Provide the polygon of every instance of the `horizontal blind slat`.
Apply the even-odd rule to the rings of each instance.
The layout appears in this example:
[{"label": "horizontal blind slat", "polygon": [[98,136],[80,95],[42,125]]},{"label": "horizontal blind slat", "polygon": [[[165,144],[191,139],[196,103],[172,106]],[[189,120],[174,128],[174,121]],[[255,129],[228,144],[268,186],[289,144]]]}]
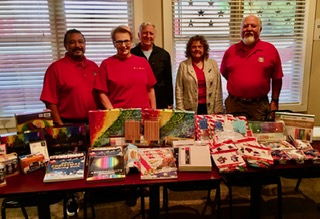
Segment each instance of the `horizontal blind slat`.
[{"label": "horizontal blind slat", "polygon": [[[209,56],[217,61],[219,66],[225,50],[231,45],[240,41],[240,25],[243,16],[253,13],[258,15],[262,21],[263,27],[261,35],[261,39],[269,42],[275,45],[281,57],[284,74],[283,83],[284,85],[281,94],[280,103],[301,103],[301,85],[303,82],[303,73],[304,65],[303,61],[305,32],[304,33],[305,24],[306,0],[298,0],[289,1],[285,0],[271,1],[254,0],[256,1],[243,0],[239,1],[231,0],[211,1],[195,0],[191,1],[185,0],[172,0],[172,6],[173,18],[172,22],[174,46],[174,60],[173,64],[176,72],[180,62],[185,59],[184,54],[186,44],[190,37],[197,34],[205,35],[211,49]],[[226,98],[227,93],[224,80],[224,98]]]},{"label": "horizontal blind slat", "polygon": [[11,0],[0,1],[0,100],[0,117],[11,116],[15,113],[21,113],[27,111],[43,110],[44,105],[39,99],[42,88],[43,78],[46,70],[49,65],[60,57],[64,56],[65,50],[63,46],[63,40],[66,29],[77,28],[85,35],[87,44],[86,53],[87,58],[91,59],[99,65],[103,59],[115,54],[115,49],[110,38],[110,33],[113,28],[119,25],[128,25],[132,27],[133,17],[132,0],[97,0],[93,1],[67,0],[25,0],[23,1]]}]

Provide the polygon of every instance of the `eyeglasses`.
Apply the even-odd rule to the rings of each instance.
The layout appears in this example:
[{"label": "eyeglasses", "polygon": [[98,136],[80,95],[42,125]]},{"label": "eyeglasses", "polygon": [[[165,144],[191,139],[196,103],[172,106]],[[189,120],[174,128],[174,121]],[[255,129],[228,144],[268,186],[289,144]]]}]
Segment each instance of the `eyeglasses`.
[{"label": "eyeglasses", "polygon": [[115,44],[119,46],[121,46],[123,43],[127,46],[131,44],[132,43],[131,40],[125,40],[121,41],[123,40],[117,40],[119,41],[114,41]]}]

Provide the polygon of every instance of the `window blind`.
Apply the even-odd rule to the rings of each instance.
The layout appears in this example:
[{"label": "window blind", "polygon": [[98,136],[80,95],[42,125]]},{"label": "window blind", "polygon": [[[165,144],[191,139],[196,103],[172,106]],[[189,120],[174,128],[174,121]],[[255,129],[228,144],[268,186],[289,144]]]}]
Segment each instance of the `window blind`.
[{"label": "window blind", "polygon": [[[306,0],[280,0],[274,1],[250,0],[172,0],[173,18],[174,62],[176,71],[180,62],[185,59],[184,53],[186,44],[189,38],[194,35],[200,34],[205,36],[210,46],[210,58],[215,59],[220,67],[221,60],[226,49],[231,45],[240,41],[240,26],[243,17],[250,14],[254,14],[260,17],[262,21],[262,30],[260,38],[273,44],[277,49],[281,58],[284,75],[282,88],[280,98],[280,103],[295,104],[301,103],[304,66],[303,56],[304,52],[305,27],[306,11]],[[223,78],[224,98],[228,95],[226,89],[226,82]]]},{"label": "window blind", "polygon": [[112,55],[116,52],[113,46],[110,33],[113,28],[119,25],[126,25],[133,26],[133,9],[132,0],[100,0],[94,1],[86,0],[42,0],[26,1],[6,0],[0,2],[0,111],[0,117],[7,117],[12,116],[16,113],[41,110],[45,107],[39,99],[42,88],[44,74],[48,66],[54,61],[64,56],[65,50],[63,43],[64,34],[67,29],[78,29],[84,34],[87,43],[85,56],[100,65],[102,60]]}]

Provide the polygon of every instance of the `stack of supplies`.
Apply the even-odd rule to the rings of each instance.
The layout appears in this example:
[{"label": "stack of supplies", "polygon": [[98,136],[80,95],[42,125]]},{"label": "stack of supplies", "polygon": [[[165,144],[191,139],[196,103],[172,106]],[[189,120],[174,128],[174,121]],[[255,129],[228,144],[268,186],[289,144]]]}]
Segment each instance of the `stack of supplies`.
[{"label": "stack of supplies", "polygon": [[215,144],[211,147],[211,155],[215,164],[219,170],[220,173],[223,173],[235,171],[244,171],[246,168],[246,164],[242,157],[238,151],[238,149],[231,140],[226,141],[221,143]]}]

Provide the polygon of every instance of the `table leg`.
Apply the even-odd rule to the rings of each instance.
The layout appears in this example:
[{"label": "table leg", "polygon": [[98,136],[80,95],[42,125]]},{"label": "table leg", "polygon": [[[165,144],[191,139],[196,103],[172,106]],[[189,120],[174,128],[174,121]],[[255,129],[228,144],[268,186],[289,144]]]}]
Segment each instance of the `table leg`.
[{"label": "table leg", "polygon": [[41,219],[49,219],[51,218],[50,209],[50,205],[46,203],[42,203],[44,204],[40,204],[37,206],[38,214],[38,218]]},{"label": "table leg", "polygon": [[156,219],[160,218],[160,194],[159,196],[160,190],[160,186],[158,185],[151,185],[149,188],[149,218]]},{"label": "table leg", "polygon": [[262,185],[259,183],[253,183],[255,184],[251,185],[250,204],[250,213],[251,219],[259,219],[260,217],[260,203],[261,193]]}]

